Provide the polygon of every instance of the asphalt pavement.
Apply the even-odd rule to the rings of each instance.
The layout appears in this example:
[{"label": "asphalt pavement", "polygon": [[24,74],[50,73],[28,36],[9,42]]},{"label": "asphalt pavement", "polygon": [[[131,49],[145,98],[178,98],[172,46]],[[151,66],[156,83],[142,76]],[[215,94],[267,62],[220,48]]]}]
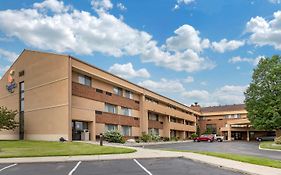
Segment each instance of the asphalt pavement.
[{"label": "asphalt pavement", "polygon": [[150,145],[144,146],[144,148],[159,149],[172,149],[181,150],[202,151],[217,152],[226,153],[231,153],[243,155],[255,156],[268,158],[272,159],[281,160],[281,152],[264,150],[260,150],[259,147],[259,143],[257,142],[236,141],[231,141],[233,142],[224,141],[226,142],[215,142],[211,143],[207,142],[199,142],[179,143],[172,144],[156,145]]},{"label": "asphalt pavement", "polygon": [[175,174],[180,175],[241,175],[241,173],[235,172],[206,164],[196,162],[182,158],[155,158],[151,159],[133,159],[121,160],[87,161],[83,162],[79,161],[72,162],[50,163],[8,164],[0,164],[0,174],[3,175],[108,175],[112,174],[117,175],[167,175]]}]

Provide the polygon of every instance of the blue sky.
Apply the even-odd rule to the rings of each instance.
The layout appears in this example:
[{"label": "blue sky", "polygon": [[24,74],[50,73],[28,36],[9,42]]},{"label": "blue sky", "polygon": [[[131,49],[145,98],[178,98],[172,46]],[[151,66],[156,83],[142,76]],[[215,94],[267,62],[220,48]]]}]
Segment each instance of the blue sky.
[{"label": "blue sky", "polygon": [[279,54],[281,47],[281,0],[214,0],[210,1],[202,0],[144,0],[140,1],[110,0],[61,1],[57,0],[25,1],[11,1],[0,1],[0,77],[6,71],[16,57],[24,48],[70,54],[140,85],[188,105],[196,101],[203,106],[242,103],[244,99],[243,92],[251,81],[251,74],[261,57]]}]

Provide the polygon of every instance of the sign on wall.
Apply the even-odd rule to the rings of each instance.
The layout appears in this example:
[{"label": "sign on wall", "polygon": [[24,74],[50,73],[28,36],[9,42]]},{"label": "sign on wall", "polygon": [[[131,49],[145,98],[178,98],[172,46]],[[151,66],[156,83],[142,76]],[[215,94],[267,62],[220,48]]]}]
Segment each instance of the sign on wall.
[{"label": "sign on wall", "polygon": [[13,93],[16,87],[17,87],[17,83],[16,85],[14,78],[15,72],[16,71],[12,70],[9,72],[8,79],[8,85],[6,85],[6,89],[11,93]]}]

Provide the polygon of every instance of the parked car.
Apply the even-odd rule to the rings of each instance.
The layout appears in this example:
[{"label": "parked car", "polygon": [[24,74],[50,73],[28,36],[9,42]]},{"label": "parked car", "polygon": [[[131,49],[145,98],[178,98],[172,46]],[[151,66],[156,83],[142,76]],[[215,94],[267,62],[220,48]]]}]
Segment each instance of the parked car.
[{"label": "parked car", "polygon": [[258,137],[257,136],[256,141],[262,142],[260,141],[274,141],[275,137],[276,136],[263,136],[262,137]]},{"label": "parked car", "polygon": [[221,136],[214,134],[214,139],[219,142],[223,142],[224,138],[224,136]]},{"label": "parked car", "polygon": [[199,137],[194,138],[194,142],[198,142],[203,141],[213,142],[215,140],[213,135],[202,135]]}]

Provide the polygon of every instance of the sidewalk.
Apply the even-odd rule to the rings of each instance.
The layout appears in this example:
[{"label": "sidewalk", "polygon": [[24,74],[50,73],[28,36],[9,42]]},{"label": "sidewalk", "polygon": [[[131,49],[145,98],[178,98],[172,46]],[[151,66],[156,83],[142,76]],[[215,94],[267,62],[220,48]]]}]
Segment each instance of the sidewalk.
[{"label": "sidewalk", "polygon": [[[0,163],[24,163],[47,162],[58,162],[81,161],[89,161],[102,160],[125,159],[133,159],[152,158],[183,157],[191,160],[209,164],[219,167],[232,170],[239,172],[258,175],[281,175],[281,169],[274,168],[246,163],[225,159],[209,156],[194,153],[182,152],[174,152],[158,150],[154,150],[135,147],[137,148],[133,148],[137,150],[135,153],[123,154],[100,155],[94,156],[72,156],[50,157],[42,157],[22,158],[18,158],[0,159]],[[126,146],[107,144],[105,145],[109,146],[126,147]],[[92,143],[95,144],[97,143]]]}]

